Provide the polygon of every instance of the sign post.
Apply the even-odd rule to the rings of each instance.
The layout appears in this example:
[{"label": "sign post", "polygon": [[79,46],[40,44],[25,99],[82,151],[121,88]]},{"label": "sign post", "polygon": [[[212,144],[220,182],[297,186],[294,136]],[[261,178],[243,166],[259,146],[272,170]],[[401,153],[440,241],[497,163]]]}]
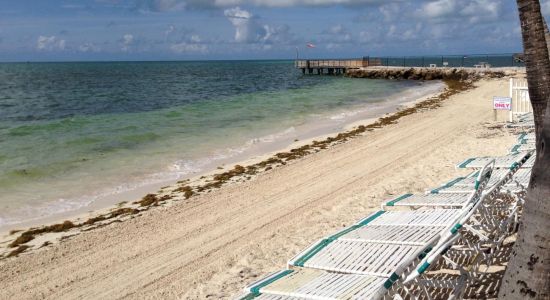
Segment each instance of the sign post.
[{"label": "sign post", "polygon": [[512,98],[510,97],[504,97],[494,96],[493,99],[494,121],[495,120],[496,122],[497,118],[497,111],[500,110],[506,110],[510,111],[512,108]]}]

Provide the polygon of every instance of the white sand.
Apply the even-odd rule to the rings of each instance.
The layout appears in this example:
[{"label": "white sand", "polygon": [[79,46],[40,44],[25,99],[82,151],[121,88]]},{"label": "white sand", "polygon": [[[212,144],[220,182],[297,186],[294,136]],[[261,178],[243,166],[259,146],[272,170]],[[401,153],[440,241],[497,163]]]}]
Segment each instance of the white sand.
[{"label": "white sand", "polygon": [[479,87],[446,100],[441,108],[404,117],[394,124],[267,172],[250,181],[227,186],[205,195],[201,195],[165,208],[152,209],[140,217],[80,234],[58,244],[14,258],[0,261],[0,299],[76,299],[151,298],[214,299],[231,297],[246,284],[267,273],[284,268],[287,260],[314,241],[347,225],[378,209],[382,200],[406,192],[419,192],[465,173],[454,169],[456,163],[471,156],[505,154],[515,138],[504,131],[486,128],[484,124],[492,119],[491,96],[507,93],[508,79],[477,82]]}]

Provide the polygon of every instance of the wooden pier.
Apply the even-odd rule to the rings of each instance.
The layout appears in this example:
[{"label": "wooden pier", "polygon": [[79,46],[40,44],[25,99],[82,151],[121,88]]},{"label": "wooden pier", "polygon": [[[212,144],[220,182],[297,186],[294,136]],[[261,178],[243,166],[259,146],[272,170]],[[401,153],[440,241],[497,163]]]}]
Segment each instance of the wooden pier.
[{"label": "wooden pier", "polygon": [[[369,66],[369,58],[362,59],[330,59],[322,60],[324,59],[306,60],[295,60],[295,67],[302,70],[302,74],[317,74],[319,75],[326,74],[330,75],[345,74],[348,70],[364,68]],[[370,64],[373,65],[373,61],[370,61]]]}]

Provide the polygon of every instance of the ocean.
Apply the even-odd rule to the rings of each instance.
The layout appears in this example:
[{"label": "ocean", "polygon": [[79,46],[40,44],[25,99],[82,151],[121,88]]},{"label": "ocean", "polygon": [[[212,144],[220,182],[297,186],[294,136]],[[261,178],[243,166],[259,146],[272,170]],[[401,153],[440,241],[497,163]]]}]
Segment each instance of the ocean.
[{"label": "ocean", "polygon": [[94,208],[104,198],[124,200],[124,193],[140,188],[187,178],[254,155],[286,147],[295,141],[342,130],[349,123],[395,110],[399,105],[438,91],[444,86],[441,82],[422,82],[356,79],[332,76],[304,76],[293,68],[292,61],[214,61],[210,62],[108,62],[86,63],[0,63],[0,229],[61,214],[82,212]]}]

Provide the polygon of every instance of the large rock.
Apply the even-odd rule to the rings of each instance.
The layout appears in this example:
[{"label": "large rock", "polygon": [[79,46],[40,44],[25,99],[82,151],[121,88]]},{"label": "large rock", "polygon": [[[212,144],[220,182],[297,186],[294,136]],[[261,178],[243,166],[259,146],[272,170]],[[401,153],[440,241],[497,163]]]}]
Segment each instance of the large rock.
[{"label": "large rock", "polygon": [[346,75],[350,77],[362,78],[385,79],[396,79],[419,80],[460,80],[477,79],[481,77],[488,77],[492,78],[505,76],[505,72],[497,71],[483,70],[482,72],[475,70],[451,68],[440,68],[436,69],[424,68],[373,68],[371,69],[367,68],[360,70],[349,70]]}]

